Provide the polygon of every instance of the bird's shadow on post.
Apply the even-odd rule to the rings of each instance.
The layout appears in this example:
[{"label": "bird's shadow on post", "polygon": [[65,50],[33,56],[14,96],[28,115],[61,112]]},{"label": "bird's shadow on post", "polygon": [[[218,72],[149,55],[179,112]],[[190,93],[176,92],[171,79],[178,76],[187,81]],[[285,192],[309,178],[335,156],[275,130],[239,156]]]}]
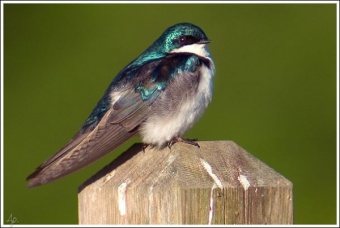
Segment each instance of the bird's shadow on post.
[{"label": "bird's shadow on post", "polygon": [[130,147],[127,151],[124,152],[120,155],[114,160],[103,168],[98,172],[79,186],[78,190],[78,194],[79,193],[85,188],[114,170],[118,167],[126,162],[136,155],[141,152],[143,152],[143,144],[141,143],[135,143],[134,145]]}]

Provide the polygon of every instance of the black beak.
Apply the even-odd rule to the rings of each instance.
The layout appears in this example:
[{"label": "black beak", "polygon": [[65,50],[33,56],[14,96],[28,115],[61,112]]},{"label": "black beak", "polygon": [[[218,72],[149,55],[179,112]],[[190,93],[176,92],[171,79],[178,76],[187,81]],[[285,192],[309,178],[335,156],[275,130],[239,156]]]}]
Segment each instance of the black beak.
[{"label": "black beak", "polygon": [[207,44],[211,42],[211,40],[201,40],[197,43],[200,44]]}]

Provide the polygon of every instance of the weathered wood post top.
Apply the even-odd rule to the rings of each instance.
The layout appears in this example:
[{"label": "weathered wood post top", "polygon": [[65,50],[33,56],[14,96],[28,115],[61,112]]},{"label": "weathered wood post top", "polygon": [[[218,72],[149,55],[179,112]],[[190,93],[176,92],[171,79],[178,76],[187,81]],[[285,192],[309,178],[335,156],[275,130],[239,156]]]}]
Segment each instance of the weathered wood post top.
[{"label": "weathered wood post top", "polygon": [[78,195],[79,207],[79,224],[86,224],[293,224],[293,186],[291,182],[231,141],[198,142],[201,148],[183,143],[177,143],[170,148],[160,150],[148,148],[143,153],[142,144],[136,144],[80,186]]}]

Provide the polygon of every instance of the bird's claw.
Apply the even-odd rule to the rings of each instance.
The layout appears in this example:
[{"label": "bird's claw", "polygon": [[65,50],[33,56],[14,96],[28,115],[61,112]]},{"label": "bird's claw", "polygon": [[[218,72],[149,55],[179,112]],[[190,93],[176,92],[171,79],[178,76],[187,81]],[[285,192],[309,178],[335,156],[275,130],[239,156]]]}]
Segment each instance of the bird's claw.
[{"label": "bird's claw", "polygon": [[167,144],[167,145],[170,150],[172,146],[173,145],[178,142],[181,142],[196,146],[196,147],[200,148],[199,144],[196,142],[194,142],[198,140],[196,139],[184,139],[180,137],[175,137],[171,139]]},{"label": "bird's claw", "polygon": [[142,147],[143,152],[145,153],[145,149],[150,145],[145,143],[144,143]]}]

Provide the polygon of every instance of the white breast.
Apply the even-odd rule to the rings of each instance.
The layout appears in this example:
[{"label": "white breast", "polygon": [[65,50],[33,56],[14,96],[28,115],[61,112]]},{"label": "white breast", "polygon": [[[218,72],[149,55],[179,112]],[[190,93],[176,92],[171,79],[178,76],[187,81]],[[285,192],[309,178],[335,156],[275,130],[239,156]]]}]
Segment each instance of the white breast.
[{"label": "white breast", "polygon": [[147,119],[145,123],[141,126],[140,130],[140,134],[143,142],[149,144],[160,146],[164,145],[165,143],[169,141],[174,137],[182,137],[186,131],[190,129],[194,124],[202,115],[212,98],[213,77],[214,73],[214,67],[213,63],[209,57],[205,57],[211,61],[211,69],[203,65],[201,69],[201,76],[199,84],[197,93],[193,96],[184,100],[179,110],[175,112],[171,112],[171,110],[169,110],[170,115],[164,116],[154,115]]}]

